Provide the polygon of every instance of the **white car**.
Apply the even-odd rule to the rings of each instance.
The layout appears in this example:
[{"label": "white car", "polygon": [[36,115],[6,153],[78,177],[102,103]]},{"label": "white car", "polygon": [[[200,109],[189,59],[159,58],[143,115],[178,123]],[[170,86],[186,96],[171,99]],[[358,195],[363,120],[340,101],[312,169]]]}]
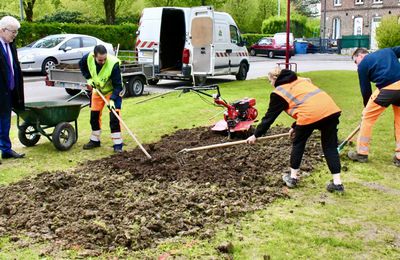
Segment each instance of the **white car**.
[{"label": "white car", "polygon": [[104,42],[97,38],[88,35],[72,34],[58,34],[56,35],[51,35],[38,40],[24,47],[18,49],[18,56],[21,66],[22,72],[41,72],[45,75],[50,68],[54,68],[58,64],[62,63],[71,64],[77,64],[82,57],[93,50],[95,46],[100,44],[104,45],[109,53],[115,55],[112,44]]}]

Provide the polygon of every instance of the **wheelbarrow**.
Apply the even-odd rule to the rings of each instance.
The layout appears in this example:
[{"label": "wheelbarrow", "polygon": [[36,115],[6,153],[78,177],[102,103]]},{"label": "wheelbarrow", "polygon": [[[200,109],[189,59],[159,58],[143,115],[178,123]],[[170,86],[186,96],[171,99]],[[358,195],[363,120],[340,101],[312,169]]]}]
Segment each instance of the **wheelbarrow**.
[{"label": "wheelbarrow", "polygon": [[[78,139],[78,130],[77,119],[81,109],[81,108],[85,106],[78,103],[70,103],[63,101],[47,101],[43,102],[33,102],[25,103],[25,110],[17,110],[13,111],[17,114],[18,138],[22,144],[28,147],[34,146],[39,140],[43,136],[50,140],[56,148],[61,151],[69,150]],[[74,121],[75,128],[69,123]],[[54,128],[52,132],[45,131],[52,128]],[[20,117],[24,121],[20,124]]]}]

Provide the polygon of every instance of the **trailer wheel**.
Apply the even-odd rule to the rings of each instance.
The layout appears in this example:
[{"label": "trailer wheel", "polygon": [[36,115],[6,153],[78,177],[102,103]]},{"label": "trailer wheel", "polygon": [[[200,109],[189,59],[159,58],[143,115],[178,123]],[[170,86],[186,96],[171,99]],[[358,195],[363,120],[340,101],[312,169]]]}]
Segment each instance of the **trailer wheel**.
[{"label": "trailer wheel", "polygon": [[72,89],[66,88],[65,90],[69,95],[73,96],[78,94],[79,92],[80,94],[80,90],[76,89]]},{"label": "trailer wheel", "polygon": [[128,86],[128,90],[131,96],[138,96],[142,95],[144,88],[145,82],[143,78],[139,76],[135,76],[129,80]]},{"label": "trailer wheel", "polygon": [[54,145],[58,150],[63,151],[69,150],[76,141],[76,134],[74,129],[72,125],[66,122],[62,122],[62,123],[57,124],[52,135],[52,141]]},{"label": "trailer wheel", "polygon": [[33,126],[28,124],[29,123],[24,122],[19,128],[18,133],[18,137],[21,143],[26,146],[29,147],[34,146],[39,140],[41,136],[42,135],[38,134]]},{"label": "trailer wheel", "polygon": [[149,85],[157,85],[157,84],[159,81],[159,79],[148,79],[147,81]]},{"label": "trailer wheel", "polygon": [[240,65],[238,72],[236,75],[236,79],[239,80],[245,80],[247,77],[248,68],[247,66],[243,61]]}]

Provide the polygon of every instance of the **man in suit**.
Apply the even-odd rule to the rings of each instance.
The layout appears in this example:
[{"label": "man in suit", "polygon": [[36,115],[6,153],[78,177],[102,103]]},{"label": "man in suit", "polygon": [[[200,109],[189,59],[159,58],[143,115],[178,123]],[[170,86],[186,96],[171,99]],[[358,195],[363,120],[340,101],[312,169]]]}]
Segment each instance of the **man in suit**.
[{"label": "man in suit", "polygon": [[21,24],[13,17],[9,16],[5,16],[0,19],[0,148],[2,155],[2,159],[17,158],[21,158],[25,156],[24,154],[20,154],[11,149],[11,141],[9,135],[11,124],[11,113],[13,108],[24,109],[24,101],[23,78],[19,62],[15,45],[13,42],[17,35]]}]

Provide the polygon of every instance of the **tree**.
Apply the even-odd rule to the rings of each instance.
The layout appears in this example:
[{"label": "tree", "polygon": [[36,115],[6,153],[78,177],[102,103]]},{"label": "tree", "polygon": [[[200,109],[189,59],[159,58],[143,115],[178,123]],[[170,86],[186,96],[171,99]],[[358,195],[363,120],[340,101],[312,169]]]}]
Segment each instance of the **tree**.
[{"label": "tree", "polygon": [[103,5],[104,3],[105,14],[105,18],[106,24],[114,24],[115,20],[116,1],[117,0],[104,0]]},{"label": "tree", "polygon": [[36,0],[24,0],[23,2],[24,12],[25,10],[26,19],[28,22],[32,22],[33,20],[33,10]]},{"label": "tree", "polygon": [[316,4],[320,3],[320,0],[292,0],[296,13],[303,15],[307,17],[315,17],[317,14],[318,16],[318,11],[316,7]]}]

